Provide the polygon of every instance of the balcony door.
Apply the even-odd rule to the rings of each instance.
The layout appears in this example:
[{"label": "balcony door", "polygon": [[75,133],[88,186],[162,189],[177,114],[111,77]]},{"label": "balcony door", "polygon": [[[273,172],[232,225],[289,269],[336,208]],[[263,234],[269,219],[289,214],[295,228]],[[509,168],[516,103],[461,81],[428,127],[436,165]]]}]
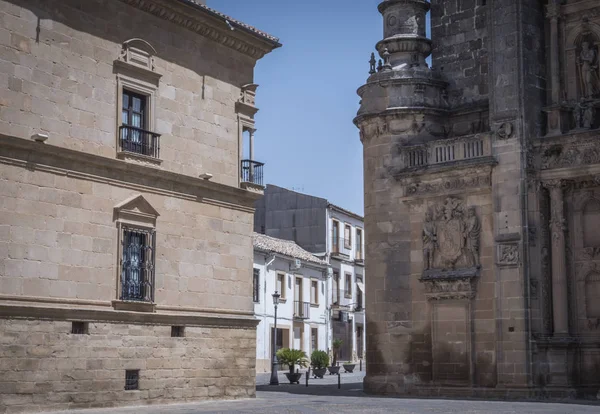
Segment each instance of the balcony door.
[{"label": "balcony door", "polygon": [[294,301],[300,303],[303,301],[302,294],[302,278],[296,278],[295,281],[294,297]]},{"label": "balcony door", "polygon": [[334,220],[332,222],[332,252],[335,253],[339,253],[339,222],[338,222]]}]

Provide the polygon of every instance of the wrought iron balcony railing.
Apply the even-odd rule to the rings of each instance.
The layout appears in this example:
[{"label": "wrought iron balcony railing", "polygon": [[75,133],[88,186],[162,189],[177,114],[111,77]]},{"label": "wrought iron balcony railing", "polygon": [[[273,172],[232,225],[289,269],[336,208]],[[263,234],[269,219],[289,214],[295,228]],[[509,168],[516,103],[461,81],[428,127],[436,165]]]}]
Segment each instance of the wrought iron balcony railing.
[{"label": "wrought iron balcony railing", "polygon": [[259,162],[252,160],[246,159],[241,161],[241,182],[251,183],[257,185],[263,186],[263,169],[264,163]]},{"label": "wrought iron balcony railing", "polygon": [[128,125],[123,125],[119,127],[119,138],[121,151],[125,151],[139,154],[159,159],[160,154],[160,147],[159,142],[160,134],[144,130],[140,128]]},{"label": "wrought iron balcony railing", "polygon": [[294,318],[303,319],[307,319],[309,318],[310,306],[310,302],[294,301]]}]

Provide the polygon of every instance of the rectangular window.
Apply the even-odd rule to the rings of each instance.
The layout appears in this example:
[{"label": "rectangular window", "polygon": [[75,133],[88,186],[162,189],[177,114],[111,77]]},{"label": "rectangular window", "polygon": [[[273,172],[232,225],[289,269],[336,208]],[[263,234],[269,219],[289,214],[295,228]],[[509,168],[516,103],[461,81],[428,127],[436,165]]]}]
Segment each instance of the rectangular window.
[{"label": "rectangular window", "polygon": [[339,272],[335,271],[333,273],[333,304],[335,304],[339,305],[340,295],[340,279]]},{"label": "rectangular window", "polygon": [[122,246],[121,273],[121,300],[128,301],[154,302],[155,234],[154,230],[145,230],[124,226],[121,241]]},{"label": "rectangular window", "polygon": [[311,350],[313,351],[318,350],[318,328],[311,328]]},{"label": "rectangular window", "polygon": [[339,253],[339,224],[340,223],[333,219],[332,224],[332,252],[335,253]]},{"label": "rectangular window", "polygon": [[314,304],[318,304],[319,302],[319,298],[318,281],[311,281],[311,303]]},{"label": "rectangular window", "polygon": [[357,228],[356,231],[356,260],[365,260],[363,259],[362,250],[362,229]]},{"label": "rectangular window", "polygon": [[184,337],[185,335],[185,327],[183,326],[172,326],[171,329],[171,337]]},{"label": "rectangular window", "polygon": [[352,274],[348,273],[345,273],[345,297],[347,298],[351,298],[352,296]]},{"label": "rectangular window", "polygon": [[253,270],[253,301],[257,304],[260,300],[259,294],[260,284],[260,270],[255,268]]},{"label": "rectangular window", "polygon": [[135,390],[139,389],[139,370],[126,370],[125,386],[125,390]]},{"label": "rectangular window", "polygon": [[86,322],[72,322],[72,329],[71,333],[74,334],[82,335],[84,334],[88,334],[88,323]]},{"label": "rectangular window", "polygon": [[122,125],[120,128],[120,139],[121,151],[126,151],[159,158],[159,135],[152,132],[148,131],[148,122],[147,115],[148,97],[144,95],[139,94],[123,89],[122,96],[122,106],[121,113]]},{"label": "rectangular window", "polygon": [[286,289],[285,282],[285,274],[281,273],[278,273],[277,276],[276,290],[280,293],[280,297],[281,299],[285,299],[286,295],[285,294]]},{"label": "rectangular window", "polygon": [[344,247],[347,249],[351,249],[352,245],[351,240],[351,227],[350,225],[346,224],[344,230]]}]

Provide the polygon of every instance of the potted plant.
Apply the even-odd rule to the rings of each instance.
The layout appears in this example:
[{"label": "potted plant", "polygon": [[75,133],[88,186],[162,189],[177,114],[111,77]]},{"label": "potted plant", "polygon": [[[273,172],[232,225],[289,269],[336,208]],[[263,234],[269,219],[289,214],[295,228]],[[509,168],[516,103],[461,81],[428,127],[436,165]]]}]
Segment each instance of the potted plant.
[{"label": "potted plant", "polygon": [[329,357],[325,351],[316,350],[311,353],[311,365],[313,368],[313,372],[314,376],[322,379],[327,370],[327,366],[329,365]]},{"label": "potted plant", "polygon": [[306,367],[308,363],[306,353],[300,350],[287,348],[283,348],[277,351],[277,357],[280,364],[289,366],[289,373],[284,373],[290,382],[290,384],[299,383],[302,373],[296,372],[294,370],[296,364],[300,367]]},{"label": "potted plant", "polygon": [[344,363],[343,366],[346,373],[352,373],[355,368],[355,365],[357,364],[351,363]]},{"label": "potted plant", "polygon": [[332,365],[328,368],[330,375],[334,375],[339,373],[340,368],[337,364],[337,360],[340,348],[341,348],[343,342],[342,340],[338,338],[339,339],[334,339],[332,343],[333,353],[333,361]]}]

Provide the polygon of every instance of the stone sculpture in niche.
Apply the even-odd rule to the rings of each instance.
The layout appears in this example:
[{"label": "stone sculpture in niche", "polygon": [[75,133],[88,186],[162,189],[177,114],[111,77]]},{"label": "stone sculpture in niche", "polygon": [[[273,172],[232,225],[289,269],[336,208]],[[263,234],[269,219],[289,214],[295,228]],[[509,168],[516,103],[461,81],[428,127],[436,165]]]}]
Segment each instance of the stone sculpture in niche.
[{"label": "stone sculpture in niche", "polygon": [[423,228],[423,258],[424,266],[425,270],[429,270],[433,265],[434,257],[434,253],[437,242],[437,238],[435,224],[433,220],[433,214],[431,210],[428,210],[426,213],[425,220]]},{"label": "stone sculpture in niche", "polygon": [[474,266],[479,267],[480,265],[479,255],[480,245],[481,225],[476,215],[476,211],[474,206],[470,206],[467,211],[466,227],[465,238],[466,249],[470,256],[471,262]]},{"label": "stone sculpture in niche", "polygon": [[600,92],[600,79],[598,71],[597,51],[592,47],[588,41],[585,41],[581,43],[582,49],[579,56],[579,64],[582,93],[583,97],[587,98],[591,98]]},{"label": "stone sculpture in niche", "polygon": [[481,225],[474,206],[466,208],[460,199],[449,197],[444,202],[433,207],[426,212],[423,228],[423,256],[424,270],[453,270],[457,268],[480,268],[480,247]]}]

